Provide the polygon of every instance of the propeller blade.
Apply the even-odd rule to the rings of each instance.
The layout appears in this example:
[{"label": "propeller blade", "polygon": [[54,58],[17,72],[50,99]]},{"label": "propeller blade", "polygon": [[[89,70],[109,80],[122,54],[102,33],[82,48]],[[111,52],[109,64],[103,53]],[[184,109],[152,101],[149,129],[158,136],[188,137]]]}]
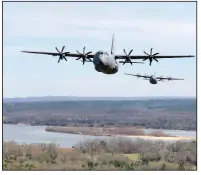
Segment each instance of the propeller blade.
[{"label": "propeller blade", "polygon": [[152,52],[153,48],[151,48],[150,53],[151,56],[152,54]]},{"label": "propeller blade", "polygon": [[86,53],[85,55],[85,51],[86,47],[83,47],[83,53],[81,53],[78,51],[76,52],[80,55],[79,58],[75,59],[78,60],[82,58],[83,64],[83,66],[86,60],[87,62],[87,59],[92,62],[92,60],[86,56],[91,53],[93,53],[91,51]]},{"label": "propeller blade", "polygon": [[60,52],[57,47],[55,47],[58,52],[60,53]]},{"label": "propeller blade", "polygon": [[65,59],[67,61],[66,57],[64,55],[62,56],[64,60]]},{"label": "propeller blade", "polygon": [[133,49],[129,52],[128,56],[130,56],[131,52],[132,54]]},{"label": "propeller blade", "polygon": [[87,55],[91,53],[93,52],[89,52],[84,55]]},{"label": "propeller blade", "polygon": [[87,58],[88,60],[92,62],[93,61],[89,58]]},{"label": "propeller blade", "polygon": [[129,59],[130,64],[132,65],[132,61]]},{"label": "propeller blade", "polygon": [[157,62],[159,61],[155,58],[152,58]]},{"label": "propeller blade", "polygon": [[79,54],[82,55],[79,51],[75,51]]},{"label": "propeller blade", "polygon": [[61,52],[62,53],[63,53],[65,46],[63,46]]},{"label": "propeller blade", "polygon": [[151,58],[150,61],[150,65],[151,67],[152,60]]},{"label": "propeller blade", "polygon": [[157,53],[153,54],[153,56],[155,56],[159,54],[160,53]]},{"label": "propeller blade", "polygon": [[75,60],[77,60],[81,59],[81,57],[79,57]]},{"label": "propeller blade", "polygon": [[127,54],[125,50],[124,48],[123,50],[125,54],[126,56]]},{"label": "propeller blade", "polygon": [[60,55],[58,61],[59,64],[60,60],[62,60],[62,55]]},{"label": "propeller blade", "polygon": [[123,65],[129,61],[127,60],[126,58],[123,64]]},{"label": "propeller blade", "polygon": [[143,51],[145,54],[149,56],[149,54],[147,52]]}]

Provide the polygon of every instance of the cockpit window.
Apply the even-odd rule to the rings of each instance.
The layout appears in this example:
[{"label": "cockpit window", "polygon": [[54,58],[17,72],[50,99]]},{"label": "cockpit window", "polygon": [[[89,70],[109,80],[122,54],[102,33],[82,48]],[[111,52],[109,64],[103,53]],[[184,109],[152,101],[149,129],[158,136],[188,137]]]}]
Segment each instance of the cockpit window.
[{"label": "cockpit window", "polygon": [[100,52],[101,56],[103,53],[104,52]]},{"label": "cockpit window", "polygon": [[108,56],[109,56],[109,55],[106,51],[104,54]]}]

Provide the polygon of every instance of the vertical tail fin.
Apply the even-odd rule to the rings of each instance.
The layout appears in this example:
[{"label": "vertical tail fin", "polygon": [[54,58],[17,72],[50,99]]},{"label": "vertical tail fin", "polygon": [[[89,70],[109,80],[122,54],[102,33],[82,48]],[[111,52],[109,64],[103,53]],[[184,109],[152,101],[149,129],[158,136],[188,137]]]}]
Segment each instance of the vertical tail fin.
[{"label": "vertical tail fin", "polygon": [[112,39],[111,52],[112,56],[114,53],[114,35],[113,33]]}]

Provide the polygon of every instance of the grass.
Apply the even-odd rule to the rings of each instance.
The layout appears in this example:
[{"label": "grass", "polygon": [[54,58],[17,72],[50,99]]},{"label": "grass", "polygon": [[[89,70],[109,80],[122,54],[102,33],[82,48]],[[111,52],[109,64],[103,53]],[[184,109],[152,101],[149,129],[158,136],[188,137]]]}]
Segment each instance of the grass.
[{"label": "grass", "polygon": [[124,154],[127,158],[133,161],[136,161],[140,159],[140,154],[138,153],[135,153],[131,154]]}]

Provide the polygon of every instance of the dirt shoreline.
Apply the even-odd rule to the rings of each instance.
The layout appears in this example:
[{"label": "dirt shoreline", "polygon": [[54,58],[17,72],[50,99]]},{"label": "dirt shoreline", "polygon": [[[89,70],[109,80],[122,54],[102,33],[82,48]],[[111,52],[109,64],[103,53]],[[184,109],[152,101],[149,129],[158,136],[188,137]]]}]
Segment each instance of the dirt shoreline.
[{"label": "dirt shoreline", "polygon": [[[100,137],[98,136],[114,137],[118,137],[131,138],[135,138],[149,140],[159,140],[172,141],[170,140],[175,141],[190,140],[195,140],[197,139],[193,137],[177,136],[164,136],[166,137],[160,136],[150,136],[146,135],[148,136],[134,135],[91,135],[87,134],[71,133],[66,133],[69,134],[83,135],[86,136],[95,136]],[[57,132],[55,131],[46,131],[49,132]],[[63,132],[59,132],[58,130],[58,133],[65,133]]]},{"label": "dirt shoreline", "polygon": [[176,136],[161,137],[151,136],[134,136],[130,135],[132,136],[126,135],[119,135],[120,137],[135,138],[143,139],[156,140],[179,140],[177,141],[182,140],[194,140],[195,139],[196,141],[196,138],[190,137]]},{"label": "dirt shoreline", "polygon": [[[108,134],[102,135],[97,134],[97,135],[96,134],[92,135],[88,134],[83,134],[82,132],[82,134],[78,132],[78,133],[73,132],[73,133],[62,132],[56,131],[50,131],[46,130],[46,132],[56,132],[60,133],[75,134],[89,136],[97,136],[97,137],[100,136],[114,137],[118,137],[135,138],[141,139],[152,140],[162,140],[169,141],[173,140],[173,141],[190,140],[195,140],[197,139],[193,137],[181,136],[157,136],[141,135],[126,135],[110,134],[112,135]],[[30,124],[24,123],[19,123],[16,125],[25,125],[30,126]]]}]

